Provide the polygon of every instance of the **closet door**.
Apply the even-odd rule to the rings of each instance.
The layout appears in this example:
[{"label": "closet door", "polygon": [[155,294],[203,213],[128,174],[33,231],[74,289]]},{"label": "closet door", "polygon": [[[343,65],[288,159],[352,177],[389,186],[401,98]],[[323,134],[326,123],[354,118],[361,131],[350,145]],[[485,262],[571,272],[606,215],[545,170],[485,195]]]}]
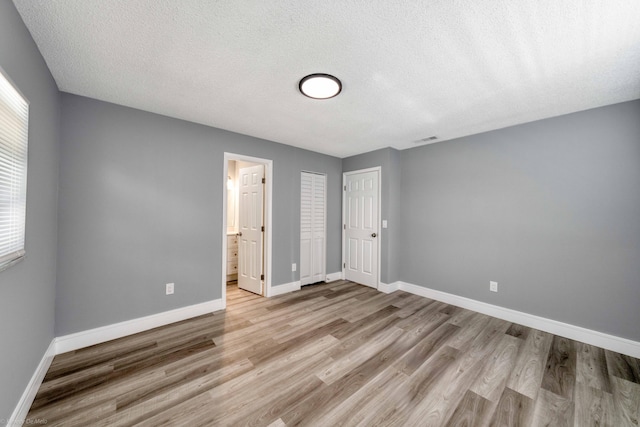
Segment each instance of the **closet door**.
[{"label": "closet door", "polygon": [[300,258],[300,280],[302,286],[324,280],[326,275],[326,196],[326,176],[321,174],[302,172],[301,177],[301,227]]}]

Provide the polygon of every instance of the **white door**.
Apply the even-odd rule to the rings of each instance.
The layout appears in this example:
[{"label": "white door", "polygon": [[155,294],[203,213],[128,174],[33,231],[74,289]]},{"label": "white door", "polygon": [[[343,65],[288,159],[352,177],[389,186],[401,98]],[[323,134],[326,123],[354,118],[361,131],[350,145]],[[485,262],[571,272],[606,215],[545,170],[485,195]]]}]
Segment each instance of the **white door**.
[{"label": "white door", "polygon": [[345,174],[344,233],[345,279],[376,288],[378,284],[378,217],[379,171],[369,171],[351,174]]},{"label": "white door", "polygon": [[263,260],[263,187],[264,169],[263,165],[239,168],[239,222],[238,245],[238,287],[262,295],[263,285],[262,270]]},{"label": "white door", "polygon": [[321,174],[301,172],[301,227],[300,258],[300,281],[302,286],[324,280],[326,267],[326,233],[325,229],[326,195],[326,176]]}]

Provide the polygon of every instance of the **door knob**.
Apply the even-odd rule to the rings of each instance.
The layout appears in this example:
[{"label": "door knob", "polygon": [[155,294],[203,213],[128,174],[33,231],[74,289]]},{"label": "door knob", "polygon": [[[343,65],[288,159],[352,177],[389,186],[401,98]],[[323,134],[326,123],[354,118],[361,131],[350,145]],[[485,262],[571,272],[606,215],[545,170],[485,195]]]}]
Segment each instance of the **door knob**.
[{"label": "door knob", "polygon": [[237,235],[238,236],[242,236],[243,235],[242,232],[238,232]]},{"label": "door knob", "polygon": [[378,236],[377,235],[376,233],[372,233],[371,236],[372,237],[374,238]]}]

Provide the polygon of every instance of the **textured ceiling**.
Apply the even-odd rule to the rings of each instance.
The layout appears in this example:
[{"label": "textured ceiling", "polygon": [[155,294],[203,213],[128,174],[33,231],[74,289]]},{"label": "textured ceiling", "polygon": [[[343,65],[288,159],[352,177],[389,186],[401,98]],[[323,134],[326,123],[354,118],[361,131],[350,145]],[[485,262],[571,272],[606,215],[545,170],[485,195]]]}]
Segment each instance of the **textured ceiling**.
[{"label": "textured ceiling", "polygon": [[[14,0],[61,90],[342,157],[390,146],[401,149],[416,146],[415,141],[436,134],[440,141],[604,105],[640,98],[640,1],[636,0],[367,0],[281,1],[141,0]],[[301,77],[314,72],[331,73],[343,81],[343,92],[336,98],[321,101],[305,98],[296,88]]]}]

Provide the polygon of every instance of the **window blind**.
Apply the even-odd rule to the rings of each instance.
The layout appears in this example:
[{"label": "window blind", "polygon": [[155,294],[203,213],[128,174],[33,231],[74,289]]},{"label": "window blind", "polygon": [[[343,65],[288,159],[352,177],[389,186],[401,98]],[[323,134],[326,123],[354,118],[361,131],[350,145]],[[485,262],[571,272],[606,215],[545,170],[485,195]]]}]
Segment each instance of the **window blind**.
[{"label": "window blind", "polygon": [[26,209],[27,159],[29,106],[27,102],[4,75],[0,68],[0,270],[6,268],[24,256]]}]

